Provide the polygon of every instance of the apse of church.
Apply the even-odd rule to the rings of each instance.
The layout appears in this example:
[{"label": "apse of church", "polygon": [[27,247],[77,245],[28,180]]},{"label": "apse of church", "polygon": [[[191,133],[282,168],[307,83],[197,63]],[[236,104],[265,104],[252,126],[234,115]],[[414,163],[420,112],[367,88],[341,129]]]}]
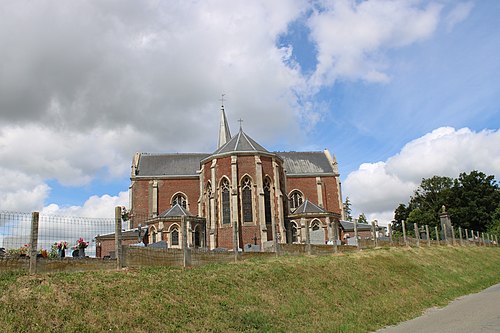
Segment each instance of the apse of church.
[{"label": "apse of church", "polygon": [[[188,229],[188,245],[210,248],[243,249],[248,248],[264,250],[268,247],[276,246],[276,242],[284,243],[305,242],[304,228],[314,224],[318,235],[317,242],[323,244],[332,240],[333,235],[328,218],[317,218],[309,224],[287,218],[307,199],[326,211],[342,215],[342,202],[337,162],[328,151],[302,152],[270,152],[245,133],[241,127],[237,135],[231,136],[224,109],[222,107],[217,150],[212,153],[157,154],[137,153],[133,158],[130,191],[130,206],[133,217],[131,227],[136,227],[140,223],[137,216],[146,216],[148,230],[154,233],[154,241],[163,240],[171,247],[178,247],[181,217],[172,215],[175,211],[193,220]],[[177,206],[183,209],[171,210]]]}]

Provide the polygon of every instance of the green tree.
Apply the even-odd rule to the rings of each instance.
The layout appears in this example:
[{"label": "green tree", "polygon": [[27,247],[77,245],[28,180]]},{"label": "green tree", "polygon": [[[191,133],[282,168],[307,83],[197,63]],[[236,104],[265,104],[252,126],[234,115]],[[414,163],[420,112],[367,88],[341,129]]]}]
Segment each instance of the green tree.
[{"label": "green tree", "polygon": [[398,207],[396,209],[394,213],[394,220],[392,223],[392,230],[395,231],[402,231],[402,221],[406,221],[408,218],[410,211],[408,206],[407,208],[405,204],[400,203]]},{"label": "green tree", "polygon": [[464,228],[471,229],[476,231],[485,232],[494,224],[494,218],[496,211],[500,205],[500,189],[493,176],[488,176],[482,172],[477,171],[473,171],[469,174],[461,173],[458,178],[454,180],[450,206],[448,210],[451,215],[452,222]]},{"label": "green tree", "polygon": [[497,207],[494,213],[492,218],[492,222],[488,226],[488,233],[490,233],[495,235],[498,237],[500,237],[500,206],[498,207]]},{"label": "green tree", "polygon": [[368,221],[364,213],[363,213],[359,215],[358,219],[358,223],[368,224]]},{"label": "green tree", "polygon": [[415,222],[420,225],[427,224],[432,227],[438,225],[440,209],[444,204],[451,216],[452,223],[456,226],[482,232],[489,230],[497,230],[497,220],[500,220],[500,211],[496,220],[496,211],[500,205],[500,189],[493,176],[486,176],[483,172],[473,171],[469,174],[461,173],[457,179],[446,177],[434,176],[428,179],[423,179],[419,187],[415,190],[414,194],[410,199],[408,205],[400,204],[395,210],[395,221],[394,230],[399,230],[402,220],[407,221],[411,227]]},{"label": "green tree", "polygon": [[345,219],[348,221],[352,221],[352,216],[351,203],[348,196],[347,196],[343,205]]}]

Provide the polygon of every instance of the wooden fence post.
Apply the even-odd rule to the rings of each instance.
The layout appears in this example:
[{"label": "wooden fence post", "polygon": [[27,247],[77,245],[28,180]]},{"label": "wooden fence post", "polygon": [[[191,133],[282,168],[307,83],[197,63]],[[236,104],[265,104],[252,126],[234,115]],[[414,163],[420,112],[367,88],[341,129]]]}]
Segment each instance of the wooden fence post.
[{"label": "wooden fence post", "polygon": [[124,267],[123,266],[123,262],[122,241],[122,228],[121,223],[122,225],[122,209],[120,206],[116,206],[115,209],[115,253],[117,268],[119,270]]},{"label": "wooden fence post", "polygon": [[441,225],[443,226],[443,239],[447,245],[449,245],[449,241],[447,235],[447,229],[446,224]]},{"label": "wooden fence post", "polygon": [[456,244],[455,240],[454,227],[452,224],[451,226],[452,241],[452,245],[455,246]]},{"label": "wooden fence post", "polygon": [[438,228],[439,227],[435,226],[435,230],[436,236],[437,245],[440,245],[439,240],[439,233]]},{"label": "wooden fence post", "polygon": [[[239,244],[238,235],[238,225],[237,221],[233,221],[233,247],[234,257],[235,263],[238,259]],[[275,235],[272,236],[275,238]],[[274,250],[276,251],[276,247]]]},{"label": "wooden fence post", "polygon": [[309,222],[306,218],[305,220],[306,234],[306,250],[308,255],[311,255],[311,246],[310,237]]},{"label": "wooden fence post", "polygon": [[470,245],[469,244],[468,229],[465,229],[465,237],[466,245]]},{"label": "wooden fence post", "polygon": [[425,225],[426,235],[427,239],[427,243],[429,247],[431,246],[431,242],[430,237],[429,229],[428,225]]},{"label": "wooden fence post", "polygon": [[376,247],[377,247],[378,243],[377,245],[377,239],[376,230],[375,221],[372,221],[372,230],[373,242],[373,246]]},{"label": "wooden fence post", "polygon": [[29,261],[29,274],[37,274],[37,254],[38,242],[39,220],[39,212],[32,212],[31,228],[30,239],[30,248],[29,252],[30,256]]},{"label": "wooden fence post", "polygon": [[392,229],[392,223],[388,223],[388,230],[390,242],[390,246],[394,245],[393,244]]},{"label": "wooden fence post", "polygon": [[189,247],[188,249],[187,234],[187,217],[185,216],[181,216],[182,237],[183,258],[183,267],[186,267],[191,266],[191,255]]},{"label": "wooden fence post", "polygon": [[338,220],[334,219],[333,224],[333,228],[334,246],[334,253],[338,253],[338,248],[337,239],[339,238],[338,235],[338,230],[337,221]]},{"label": "wooden fence post", "polygon": [[354,232],[356,241],[357,249],[360,250],[361,248],[360,242],[359,241],[358,236],[357,221],[359,220],[355,219],[354,220]]},{"label": "wooden fence post", "polygon": [[459,233],[460,245],[463,246],[462,230],[462,229],[459,225]]},{"label": "wooden fence post", "polygon": [[406,234],[405,220],[402,220],[402,221],[403,237],[405,245],[405,246],[409,246],[408,243],[407,237]]},{"label": "wooden fence post", "polygon": [[416,241],[416,246],[419,247],[420,247],[420,237],[419,233],[418,224],[416,223],[414,223],[414,230]]}]

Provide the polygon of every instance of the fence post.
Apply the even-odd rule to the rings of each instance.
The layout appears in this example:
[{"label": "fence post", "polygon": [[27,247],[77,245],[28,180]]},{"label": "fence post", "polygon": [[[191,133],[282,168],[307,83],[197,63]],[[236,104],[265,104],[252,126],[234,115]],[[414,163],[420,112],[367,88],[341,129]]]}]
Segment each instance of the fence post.
[{"label": "fence post", "polygon": [[[239,244],[238,239],[238,223],[235,221],[233,221],[233,247],[234,257],[235,263],[238,259]],[[276,252],[276,247],[275,250]],[[275,236],[274,234],[273,236]]]},{"label": "fence post", "polygon": [[392,231],[392,223],[388,223],[388,230],[390,242],[390,246],[394,245],[393,244]]},{"label": "fence post", "polygon": [[405,245],[405,246],[409,246],[408,243],[407,237],[406,234],[405,220],[402,220],[402,221],[403,237]]},{"label": "fence post", "polygon": [[435,226],[435,230],[436,236],[437,245],[440,245],[439,240],[439,233],[438,228],[439,227]]},{"label": "fence post", "polygon": [[185,216],[181,216],[182,234],[182,238],[183,258],[183,267],[187,267],[191,265],[191,261],[190,250],[188,247],[187,236],[187,217]]},{"label": "fence post", "polygon": [[311,255],[311,247],[310,238],[309,221],[307,219],[303,219],[305,220],[306,236],[306,251],[308,255]]},{"label": "fence post", "polygon": [[443,224],[443,240],[445,241],[446,245],[449,245],[449,241],[447,235],[447,228],[446,224]]},{"label": "fence post", "polygon": [[469,229],[465,229],[465,239],[466,243],[464,244],[469,245],[468,230]]},{"label": "fence post", "polygon": [[498,237],[496,234],[495,237],[496,246],[498,246]]},{"label": "fence post", "polygon": [[462,229],[459,225],[459,233],[460,245],[463,246],[462,230]]},{"label": "fence post", "polygon": [[338,228],[336,219],[334,219],[333,224],[333,228],[334,246],[334,253],[337,253],[338,251],[338,246],[337,242],[338,236]]},{"label": "fence post", "polygon": [[122,209],[120,206],[116,206],[115,209],[115,253],[117,268],[119,270],[124,267],[123,266],[123,262],[122,243],[122,229],[121,225],[122,221]]},{"label": "fence post", "polygon": [[37,272],[37,255],[38,241],[39,219],[39,212],[32,212],[31,230],[30,237],[30,250],[29,269],[29,273],[32,274],[36,274]]},{"label": "fence post", "polygon": [[418,224],[416,223],[414,223],[414,230],[416,241],[416,246],[419,247],[420,247],[420,237],[419,233]]},{"label": "fence post", "polygon": [[455,246],[456,244],[455,240],[454,227],[452,224],[451,226],[452,241],[452,245]]},{"label": "fence post", "polygon": [[478,245],[481,246],[481,240],[479,231],[476,232],[478,241]]},{"label": "fence post", "polygon": [[372,229],[373,243],[374,247],[377,247],[378,243],[377,245],[377,237],[376,232],[375,221],[372,221]]},{"label": "fence post", "polygon": [[354,220],[354,232],[356,241],[357,249],[360,250],[361,248],[360,243],[358,238],[357,221],[359,220],[355,219]]},{"label": "fence post", "polygon": [[429,247],[431,246],[431,242],[430,237],[429,229],[428,225],[425,225],[426,235],[427,239],[427,243]]}]

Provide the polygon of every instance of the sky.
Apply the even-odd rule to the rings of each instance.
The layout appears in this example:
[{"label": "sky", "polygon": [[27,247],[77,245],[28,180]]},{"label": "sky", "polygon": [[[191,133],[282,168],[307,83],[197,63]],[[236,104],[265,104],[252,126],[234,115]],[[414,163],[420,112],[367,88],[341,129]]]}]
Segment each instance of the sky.
[{"label": "sky", "polygon": [[498,178],[500,171],[500,2],[495,0],[467,1],[435,0],[375,1],[264,1],[46,1],[8,0],[0,2],[0,117],[0,211],[35,212],[68,216],[113,217],[115,205],[127,206],[131,163],[134,152],[211,152],[216,149],[222,93],[229,123],[234,134],[242,118],[244,131],[270,151],[307,151],[328,149],[338,159],[344,200],[349,197],[355,217],[362,213],[382,224],[391,221],[398,203],[406,203],[423,178],[435,175],[457,177],[462,172],[479,170]]}]

